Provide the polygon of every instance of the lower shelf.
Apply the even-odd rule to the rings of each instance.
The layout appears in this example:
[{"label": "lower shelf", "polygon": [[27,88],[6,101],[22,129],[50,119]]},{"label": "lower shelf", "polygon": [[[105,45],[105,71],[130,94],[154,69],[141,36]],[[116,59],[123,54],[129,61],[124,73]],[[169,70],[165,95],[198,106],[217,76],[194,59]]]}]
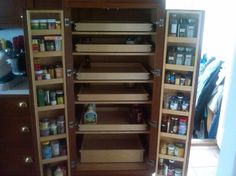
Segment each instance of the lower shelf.
[{"label": "lower shelf", "polygon": [[104,163],[111,162],[115,163],[124,162],[143,162],[144,160],[144,149],[141,144],[138,135],[130,135],[126,134],[128,135],[84,135],[80,152],[80,156],[81,158],[80,162],[83,163]]},{"label": "lower shelf", "polygon": [[52,158],[50,159],[42,160],[42,164],[47,164],[54,163],[58,162],[65,161],[69,158],[68,157],[66,154],[65,156],[61,156]]},{"label": "lower shelf", "polygon": [[184,162],[184,158],[183,158],[172,156],[159,154],[159,157],[165,159],[177,161],[182,162]]}]

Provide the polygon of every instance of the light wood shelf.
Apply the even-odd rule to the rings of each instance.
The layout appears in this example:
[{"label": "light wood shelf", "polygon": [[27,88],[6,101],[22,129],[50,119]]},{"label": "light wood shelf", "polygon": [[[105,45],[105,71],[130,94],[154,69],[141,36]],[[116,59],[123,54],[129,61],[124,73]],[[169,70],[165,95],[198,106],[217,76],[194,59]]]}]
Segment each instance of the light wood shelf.
[{"label": "light wood shelf", "polygon": [[68,157],[67,155],[63,156],[60,156],[45,160],[42,160],[42,164],[49,164],[58,162],[65,161],[69,158]]},{"label": "light wood shelf", "polygon": [[193,89],[192,88],[191,86],[186,86],[171,84],[166,84],[165,82],[164,87],[164,89],[173,90],[182,91],[189,92]]},{"label": "light wood shelf", "polygon": [[76,84],[85,83],[153,83],[153,80],[149,79],[150,80],[74,80],[75,85]]},{"label": "light wood shelf", "polygon": [[165,64],[165,69],[169,70],[184,71],[188,71],[193,72],[194,70],[194,66],[190,66],[180,65],[169,64]]},{"label": "light wood shelf", "polygon": [[169,43],[184,44],[193,44],[193,45],[197,43],[197,38],[193,38],[179,37],[172,37],[168,36],[167,41]]},{"label": "light wood shelf", "polygon": [[182,116],[189,116],[189,112],[181,111],[177,111],[166,109],[162,109],[162,113],[165,114],[177,115]]},{"label": "light wood shelf", "polygon": [[33,57],[36,58],[45,58],[54,57],[58,57],[62,56],[62,51],[46,51],[44,52],[33,52]]},{"label": "light wood shelf", "polygon": [[136,131],[132,130],[132,131],[127,130],[125,131],[76,131],[75,134],[148,134],[151,132],[149,131]]},{"label": "light wood shelf", "polygon": [[61,35],[62,31],[59,29],[47,29],[45,30],[31,30],[31,34],[35,36],[39,36],[44,35],[42,36],[49,35]]},{"label": "light wood shelf", "polygon": [[42,142],[46,141],[50,141],[55,140],[62,139],[66,138],[66,134],[55,134],[57,135],[53,135],[42,137],[40,137],[40,141]]},{"label": "light wood shelf", "polygon": [[105,52],[98,52],[100,53],[96,52],[98,53],[92,52],[73,52],[72,54],[73,56],[80,55],[90,55],[105,56],[154,56],[155,54],[154,52],[146,53],[128,52],[130,53],[126,52],[128,53],[116,52],[111,53]]},{"label": "light wood shelf", "polygon": [[100,31],[102,32],[90,31],[81,31],[79,32],[72,32],[72,35],[156,35],[156,32],[108,32]]},{"label": "light wood shelf", "polygon": [[63,78],[57,78],[57,79],[43,80],[36,80],[35,83],[36,86],[47,85],[58,84],[62,84],[63,82]]},{"label": "light wood shelf", "polygon": [[75,104],[94,104],[92,103],[99,104],[150,104],[153,102],[151,101],[75,101]]},{"label": "light wood shelf", "polygon": [[184,162],[184,158],[172,156],[167,155],[159,154],[159,158],[161,158],[171,160],[182,162]]},{"label": "light wood shelf", "polygon": [[60,104],[58,105],[51,105],[47,106],[37,107],[37,111],[47,111],[51,110],[64,109],[65,107],[65,105],[64,104]]},{"label": "light wood shelf", "polygon": [[185,140],[188,138],[184,135],[173,134],[169,133],[161,132],[160,135],[162,138],[171,138],[181,140]]}]

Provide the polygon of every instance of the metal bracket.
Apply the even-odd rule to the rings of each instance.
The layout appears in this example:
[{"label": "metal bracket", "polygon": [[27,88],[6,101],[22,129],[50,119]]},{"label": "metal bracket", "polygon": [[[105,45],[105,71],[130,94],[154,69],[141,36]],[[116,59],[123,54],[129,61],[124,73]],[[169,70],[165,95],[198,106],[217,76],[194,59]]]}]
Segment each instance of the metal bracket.
[{"label": "metal bracket", "polygon": [[75,128],[76,124],[75,126],[75,123],[72,121],[69,122],[69,127],[70,129]]},{"label": "metal bracket", "polygon": [[75,71],[71,69],[67,69],[66,72],[67,77],[70,77],[75,74]]},{"label": "metal bracket", "polygon": [[77,162],[73,160],[71,162],[71,168],[75,168],[78,162]]},{"label": "metal bracket", "polygon": [[153,76],[157,77],[161,76],[161,69],[155,69],[150,72],[154,75]]},{"label": "metal bracket", "polygon": [[157,128],[157,122],[153,121],[149,121],[148,124],[149,122],[150,127],[155,128]]},{"label": "metal bracket", "polygon": [[64,22],[65,27],[69,27],[70,25],[74,23],[74,21],[72,21],[68,18],[66,18],[65,17]]},{"label": "metal bracket", "polygon": [[161,20],[160,18],[158,22],[157,20],[154,24],[159,27],[161,28],[164,27],[164,19],[162,17]]}]

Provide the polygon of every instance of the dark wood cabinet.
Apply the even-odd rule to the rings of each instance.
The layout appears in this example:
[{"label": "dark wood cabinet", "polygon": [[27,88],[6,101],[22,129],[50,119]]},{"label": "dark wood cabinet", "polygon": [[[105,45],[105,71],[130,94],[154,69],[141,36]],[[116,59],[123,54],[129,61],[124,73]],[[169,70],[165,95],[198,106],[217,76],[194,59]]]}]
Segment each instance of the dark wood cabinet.
[{"label": "dark wood cabinet", "polygon": [[28,176],[33,176],[37,175],[36,172],[36,167],[34,155],[34,149],[32,131],[32,124],[30,116],[29,97],[22,95],[18,96],[12,95],[0,96],[0,108],[1,106],[0,113],[0,154],[1,158],[0,163],[0,167],[1,175],[8,176],[8,175],[21,176],[21,175]]},{"label": "dark wood cabinet", "polygon": [[23,11],[25,7],[26,9],[29,0],[0,0],[0,8],[1,6],[0,15],[0,28],[20,27],[24,26],[23,25],[23,20],[22,22],[23,15]]},{"label": "dark wood cabinet", "polygon": [[40,9],[62,9],[64,0],[49,0],[45,1],[39,0],[31,0],[32,6],[35,10],[35,8]]}]

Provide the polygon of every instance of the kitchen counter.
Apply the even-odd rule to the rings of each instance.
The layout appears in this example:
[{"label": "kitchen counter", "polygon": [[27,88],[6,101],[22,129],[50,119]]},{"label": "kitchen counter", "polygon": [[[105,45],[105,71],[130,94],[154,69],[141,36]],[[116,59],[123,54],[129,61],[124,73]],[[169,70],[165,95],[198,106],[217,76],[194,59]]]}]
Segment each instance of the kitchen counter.
[{"label": "kitchen counter", "polygon": [[20,78],[22,79],[19,84],[18,84],[14,87],[10,89],[6,90],[0,90],[0,96],[3,95],[28,95],[29,93],[29,88],[27,78]]}]

